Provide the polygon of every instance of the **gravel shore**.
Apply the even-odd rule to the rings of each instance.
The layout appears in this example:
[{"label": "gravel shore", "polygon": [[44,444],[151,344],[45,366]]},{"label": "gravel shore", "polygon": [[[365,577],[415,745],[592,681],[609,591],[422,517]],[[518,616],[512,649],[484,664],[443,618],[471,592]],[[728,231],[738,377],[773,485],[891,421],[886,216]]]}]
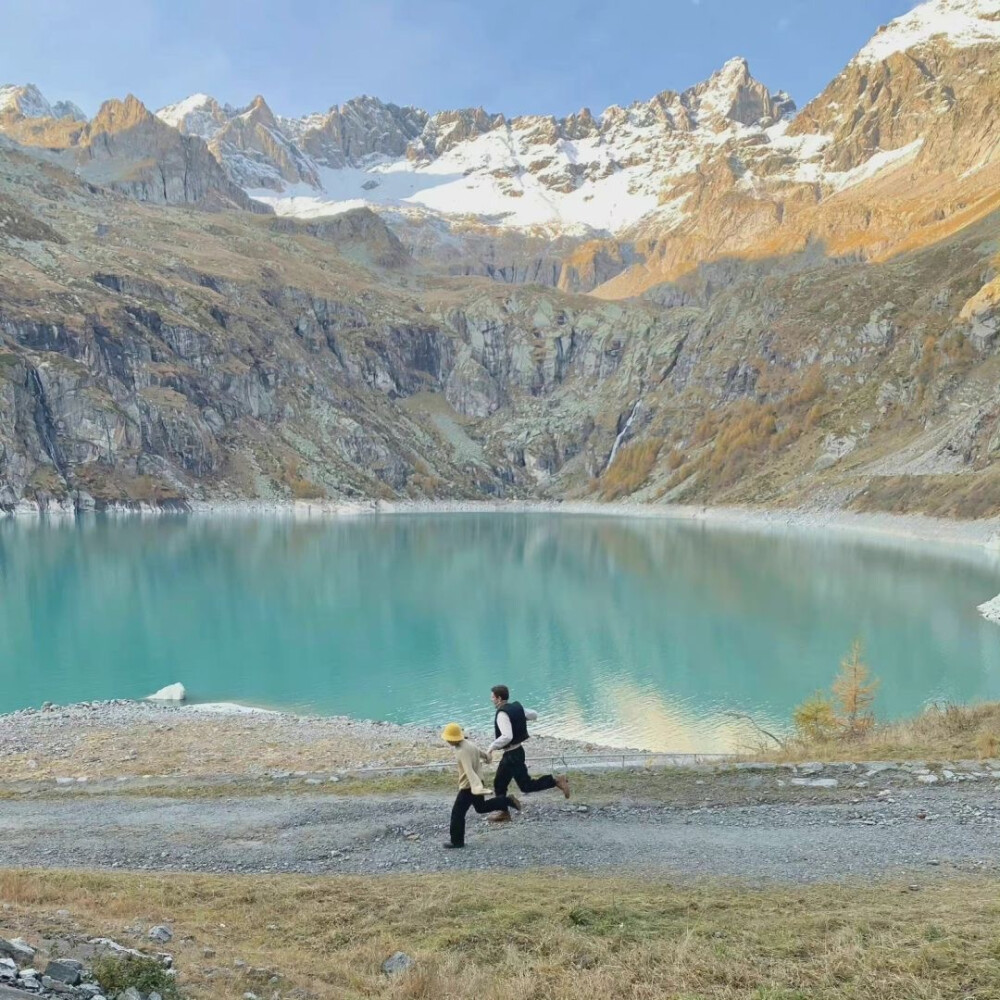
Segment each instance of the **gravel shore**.
[{"label": "gravel shore", "polygon": [[[260,775],[276,771],[325,772],[372,767],[404,767],[453,762],[436,729],[340,717],[314,717],[275,712],[240,711],[238,706],[178,706],[132,701],[113,701],[23,710],[0,717],[0,782],[53,780],[74,781],[143,776],[219,777]],[[598,746],[538,735],[531,738],[531,757],[601,750]],[[470,735],[484,747],[492,740],[492,733],[471,731]]]}]

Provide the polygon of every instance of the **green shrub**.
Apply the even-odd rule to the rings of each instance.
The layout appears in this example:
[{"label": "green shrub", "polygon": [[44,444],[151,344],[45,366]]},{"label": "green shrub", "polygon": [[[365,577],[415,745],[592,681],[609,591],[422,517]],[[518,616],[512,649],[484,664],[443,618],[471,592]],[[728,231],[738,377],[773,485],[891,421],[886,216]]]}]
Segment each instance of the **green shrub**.
[{"label": "green shrub", "polygon": [[831,700],[822,692],[816,692],[794,710],[793,719],[796,730],[801,739],[811,742],[822,742],[836,735],[841,725]]},{"label": "green shrub", "polygon": [[146,957],[108,955],[97,960],[94,967],[94,976],[106,996],[114,997],[132,986],[144,995],[153,992],[159,993],[163,1000],[178,1000],[177,986],[173,978],[157,959]]}]

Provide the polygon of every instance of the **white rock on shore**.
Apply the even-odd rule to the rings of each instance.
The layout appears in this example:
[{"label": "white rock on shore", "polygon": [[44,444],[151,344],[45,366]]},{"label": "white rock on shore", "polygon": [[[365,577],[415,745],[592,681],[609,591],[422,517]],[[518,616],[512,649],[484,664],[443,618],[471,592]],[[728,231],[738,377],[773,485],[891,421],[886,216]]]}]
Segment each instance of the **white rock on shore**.
[{"label": "white rock on shore", "polygon": [[146,700],[153,701],[161,701],[180,702],[186,700],[186,691],[183,685],[179,682],[167,686],[148,696]]},{"label": "white rock on shore", "polygon": [[1000,595],[989,600],[978,606],[978,610],[983,617],[988,620],[995,623],[1000,624]]}]

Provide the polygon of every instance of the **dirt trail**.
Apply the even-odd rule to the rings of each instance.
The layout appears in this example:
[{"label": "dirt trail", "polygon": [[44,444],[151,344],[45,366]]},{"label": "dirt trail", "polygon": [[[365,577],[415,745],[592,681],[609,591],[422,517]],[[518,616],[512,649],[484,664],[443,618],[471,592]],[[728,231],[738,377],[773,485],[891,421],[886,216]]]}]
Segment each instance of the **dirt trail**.
[{"label": "dirt trail", "polygon": [[889,799],[872,797],[858,802],[814,792],[797,801],[687,806],[623,803],[588,805],[543,793],[529,797],[524,816],[500,827],[490,826],[470,811],[468,847],[463,851],[443,851],[450,799],[439,794],[379,795],[284,794],[201,798],[151,798],[113,795],[15,798],[0,802],[0,866],[107,868],[262,873],[401,872],[461,869],[559,867],[578,870],[621,869],[669,874],[806,882],[1000,868],[1000,803],[991,784],[903,789]]}]

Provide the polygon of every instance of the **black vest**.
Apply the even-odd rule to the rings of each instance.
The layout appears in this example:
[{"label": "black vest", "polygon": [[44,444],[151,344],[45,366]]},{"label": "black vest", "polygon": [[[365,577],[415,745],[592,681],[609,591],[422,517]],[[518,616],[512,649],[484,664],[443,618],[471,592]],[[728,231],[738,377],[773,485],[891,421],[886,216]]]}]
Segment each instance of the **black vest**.
[{"label": "black vest", "polygon": [[530,738],[527,729],[527,722],[523,706],[517,701],[507,703],[497,710],[494,721],[495,739],[502,735],[497,721],[497,717],[501,711],[507,714],[511,724],[513,735],[510,746],[522,743]]}]

